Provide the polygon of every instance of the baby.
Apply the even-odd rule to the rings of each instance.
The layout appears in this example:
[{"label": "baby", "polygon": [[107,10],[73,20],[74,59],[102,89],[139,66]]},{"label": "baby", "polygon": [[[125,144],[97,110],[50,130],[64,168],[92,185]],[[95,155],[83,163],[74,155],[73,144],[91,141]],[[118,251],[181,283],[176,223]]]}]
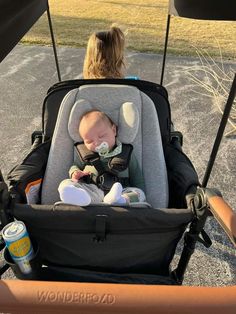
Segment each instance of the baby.
[{"label": "baby", "polygon": [[[132,146],[128,144],[123,144],[116,139],[117,131],[117,127],[109,117],[103,112],[96,110],[92,110],[84,114],[81,118],[78,130],[80,135],[83,140],[84,144],[77,145],[80,160],[70,168],[69,173],[70,179],[63,180],[60,184],[58,189],[60,197],[63,202],[81,206],[85,206],[91,203],[98,203],[103,202],[109,204],[128,204],[132,202],[145,202],[144,185],[144,180],[137,161],[132,151]],[[119,172],[115,167],[114,158],[121,158],[121,161],[126,164],[126,168],[122,167]],[[82,157],[84,152],[92,157],[88,163],[88,159]]]}]

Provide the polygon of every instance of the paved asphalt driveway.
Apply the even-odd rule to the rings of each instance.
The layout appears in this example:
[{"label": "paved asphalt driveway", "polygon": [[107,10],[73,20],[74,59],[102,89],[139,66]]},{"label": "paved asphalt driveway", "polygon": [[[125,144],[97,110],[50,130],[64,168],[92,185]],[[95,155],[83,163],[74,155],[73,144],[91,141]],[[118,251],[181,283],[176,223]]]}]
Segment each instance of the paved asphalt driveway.
[{"label": "paved asphalt driveway", "polygon": [[[29,151],[31,131],[40,130],[41,120],[42,103],[48,88],[53,84],[57,82],[57,78],[52,51],[51,47],[18,46],[13,51],[0,65],[0,128],[1,132],[0,145],[0,167],[4,175]],[[170,103],[172,108],[172,118],[176,130],[180,130],[184,135],[184,150],[195,165],[201,181],[203,177],[221,116],[212,103],[211,99],[192,92],[197,88],[190,80],[186,74],[187,67],[200,63],[195,59],[177,58],[167,57],[166,75],[164,84],[168,90]],[[224,285],[236,285],[236,258],[235,249],[214,220],[210,219],[205,228],[214,243],[209,250],[198,244],[196,250],[190,262],[185,278],[184,284],[191,285],[219,286]],[[236,135],[229,138],[224,137],[208,186],[220,189],[224,197],[232,207],[236,209],[236,169],[235,165],[236,149]],[[143,79],[159,83],[162,57],[157,55],[134,53],[128,52],[127,57],[127,74],[136,75]],[[84,53],[84,49],[59,48],[59,58],[63,80],[73,79],[81,77],[82,66]],[[12,273],[8,271],[6,277],[11,277]],[[236,69],[236,64],[231,65]],[[179,251],[178,247],[176,261]]]}]

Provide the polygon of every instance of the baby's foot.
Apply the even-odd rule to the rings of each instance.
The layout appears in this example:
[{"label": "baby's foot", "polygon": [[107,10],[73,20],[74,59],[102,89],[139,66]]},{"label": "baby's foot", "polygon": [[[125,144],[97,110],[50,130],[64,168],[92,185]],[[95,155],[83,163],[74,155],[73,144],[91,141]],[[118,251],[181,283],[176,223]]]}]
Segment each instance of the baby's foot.
[{"label": "baby's foot", "polygon": [[117,204],[126,204],[126,198],[122,196],[123,187],[122,186],[119,182],[115,182],[117,183],[114,183],[110,191],[108,192],[104,198],[103,202],[108,204],[112,204],[116,203]]},{"label": "baby's foot", "polygon": [[127,198],[129,203],[138,202],[146,202],[146,198],[144,193],[141,189],[134,187],[128,187],[123,190],[123,195]]},{"label": "baby's foot", "polygon": [[60,199],[65,203],[81,206],[86,206],[90,204],[91,202],[91,198],[90,196],[84,189],[78,188],[72,185],[69,185],[59,189]]}]

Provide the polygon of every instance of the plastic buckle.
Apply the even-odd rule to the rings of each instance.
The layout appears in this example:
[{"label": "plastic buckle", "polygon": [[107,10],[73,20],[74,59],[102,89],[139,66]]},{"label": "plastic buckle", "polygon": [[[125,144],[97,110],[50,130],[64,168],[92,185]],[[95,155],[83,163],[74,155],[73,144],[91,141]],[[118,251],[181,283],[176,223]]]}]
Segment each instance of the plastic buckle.
[{"label": "plastic buckle", "polygon": [[104,173],[98,176],[97,179],[97,183],[98,187],[102,189],[104,191],[110,191],[110,190],[112,186],[115,182],[118,182],[118,177],[113,174],[109,172],[104,172]]}]

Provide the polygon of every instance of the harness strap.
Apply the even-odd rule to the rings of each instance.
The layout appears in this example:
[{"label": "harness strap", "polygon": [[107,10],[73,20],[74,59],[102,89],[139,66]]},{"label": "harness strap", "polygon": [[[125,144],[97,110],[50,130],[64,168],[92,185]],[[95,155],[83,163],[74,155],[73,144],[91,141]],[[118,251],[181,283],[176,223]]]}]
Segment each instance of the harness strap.
[{"label": "harness strap", "polygon": [[93,165],[98,173],[98,175],[91,174],[91,175],[83,178],[84,182],[89,183],[94,183],[105,192],[109,191],[112,186],[115,182],[120,182],[124,186],[129,186],[129,177],[122,177],[120,178],[118,174],[123,171],[127,169],[129,164],[130,159],[133,148],[131,144],[122,144],[122,152],[119,154],[109,159],[108,166],[109,170],[107,170],[102,162],[98,153],[89,151],[83,143],[79,142],[74,145],[81,161],[88,165]]},{"label": "harness strap", "polygon": [[109,160],[108,166],[111,171],[113,171],[120,172],[125,170],[128,168],[131,156],[131,154],[133,150],[133,146],[130,144],[122,144],[122,149],[121,153],[115,156]]},{"label": "harness strap", "polygon": [[106,173],[106,170],[102,162],[101,161],[99,156],[95,158],[90,160],[89,165],[90,163],[93,167],[94,166],[98,173],[98,175],[103,174],[105,171]]},{"label": "harness strap", "polygon": [[100,159],[99,154],[95,152],[93,152],[87,149],[83,142],[78,142],[74,144],[74,145],[79,156],[81,160],[81,161],[86,163],[91,162],[89,161],[97,158]]}]

